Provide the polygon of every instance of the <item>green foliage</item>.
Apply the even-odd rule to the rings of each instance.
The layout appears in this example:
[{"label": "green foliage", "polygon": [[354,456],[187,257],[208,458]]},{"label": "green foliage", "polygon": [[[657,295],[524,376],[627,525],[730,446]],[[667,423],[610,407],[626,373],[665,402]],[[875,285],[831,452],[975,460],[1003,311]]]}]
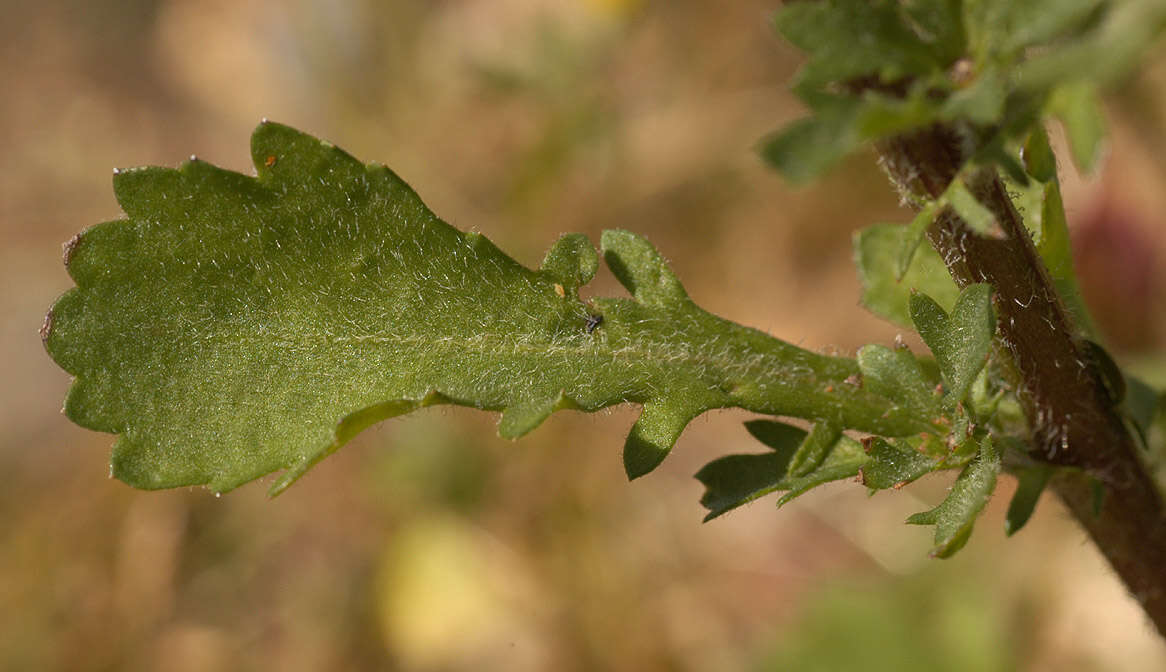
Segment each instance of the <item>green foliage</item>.
[{"label": "green foliage", "polygon": [[[958,289],[937,253],[924,241],[937,217],[958,216],[976,236],[1002,235],[973,185],[1001,173],[1061,296],[1082,325],[1080,337],[1092,335],[1077,287],[1055,160],[1042,123],[1056,117],[1063,124],[1076,163],[1088,171],[1102,154],[1104,125],[1097,93],[1117,80],[1166,22],[1166,0],[822,0],[787,4],[776,16],[776,28],[807,54],[794,88],[811,113],[763,141],[760,153],[790,180],[807,180],[823,172],[862,145],[942,123],[961,140],[964,162],[954,180],[925,194],[904,186],[904,199],[919,212],[908,225],[876,224],[853,238],[865,307],[899,325],[915,327],[934,359],[919,358],[902,345],[862,347],[855,358],[821,356],[723,319],[696,307],[664,259],[644,238],[627,231],[604,231],[599,252],[580,234],[562,235],[536,270],[523,266],[477,233],[460,232],[433,215],[406,183],[382,165],[364,165],[338,148],[281,125],[264,122],[252,136],[253,178],[193,159],[177,169],[143,168],[117,174],[113,188],[127,216],[81,232],[67,247],[66,264],[78,287],[60,297],[43,331],[49,355],[75,376],[64,411],[79,425],[120,435],[113,448],[112,474],[137,488],[204,484],[219,492],[278,470],[274,495],[373,423],[437,403],[500,411],[499,435],[517,439],[563,408],[590,412],[616,404],[639,404],[643,410],[625,440],[623,466],[631,479],[651,472],[669,453],[686,425],[711,408],[739,408],[767,416],[802,418],[809,430],[766,418],[745,423],[768,453],[728,455],[706,465],[696,476],[706,486],[707,521],[755,499],[780,491],[779,506],[826,482],[856,479],[873,492],[901,486],[934,471],[962,469],[947,499],[907,522],[935,526],[933,556],[948,557],[965,544],[1004,467],[1003,451],[1025,452],[1016,395],[991,360],[995,327],[990,287],[981,283]],[[1053,472],[1020,458],[1012,468],[1021,481],[1005,522],[1010,535],[1024,525]],[[1131,394],[1112,396],[1145,443],[1161,397],[1145,385],[1129,380]],[[579,298],[598,270],[600,257],[632,298]],[[1113,389],[1126,390],[1126,379],[1098,345],[1098,362],[1111,364]]]},{"label": "green foliage", "polygon": [[1016,473],[1018,482],[1017,489],[1010,503],[1005,520],[1005,532],[1009,537],[1019,531],[1027,522],[1035,509],[1039,497],[1045,488],[1053,472],[1052,468],[1044,465],[1035,465],[1019,469]]},{"label": "green foliage", "polygon": [[1066,125],[1075,161],[1086,171],[1095,166],[1104,129],[1097,101],[1098,87],[1112,84],[1128,71],[1166,23],[1166,3],[1162,0],[966,0],[865,1],[859,0],[788,3],[777,15],[776,26],[783,36],[806,52],[806,61],[793,88],[809,108],[810,116],[769,137],[762,146],[762,155],[790,180],[803,181],[818,175],[867,142],[943,122],[963,129],[975,160],[999,163],[1015,176],[1015,163],[999,149],[1024,138],[1044,117],[1056,117]]},{"label": "green foliage", "polygon": [[990,300],[991,287],[983,283],[967,286],[960,294],[949,316],[933,299],[919,292],[911,297],[910,308],[913,322],[922,337],[934,354],[947,389],[946,399],[952,404],[961,402],[966,398],[974,381],[986,362],[991,347],[995,329],[995,321]]},{"label": "green foliage", "polygon": [[582,236],[566,235],[552,247],[538,271],[523,267],[478,234],[460,232],[436,218],[405,183],[383,166],[362,164],[340,150],[279,124],[265,123],[253,135],[254,179],[192,159],[177,169],[149,168],[121,172],[114,188],[128,218],[91,227],[71,243],[66,264],[78,287],[60,298],[52,311],[45,345],[58,364],[77,376],[66,401],[66,414],[82,426],[119,434],[112,460],[113,475],[140,488],[206,484],[220,492],[280,468],[289,470],[272,488],[276,493],[370,424],[426,406],[447,403],[501,411],[500,434],[514,439],[537,427],[552,411],[567,408],[589,411],[628,401],[644,408],[625,445],[625,465],[631,478],[649,472],[664,458],[687,423],[705,410],[727,407],[827,421],[835,426],[898,436],[929,430],[929,424],[892,399],[844,381],[860,372],[852,360],[815,354],[708,314],[693,304],[670,269],[648,241],[628,232],[608,231],[602,237],[603,258],[634,298],[581,300],[576,292],[597,271],[597,253]]},{"label": "green foliage", "polygon": [[[876,224],[854,235],[854,254],[863,290],[862,303],[870,311],[901,326],[912,325],[909,307],[910,298],[915,291],[925,293],[947,308],[954,306],[959,291],[938,254],[929,245],[920,245],[917,233],[910,228],[894,224]],[[887,271],[900,268],[905,255],[910,257],[904,272],[894,273]]]},{"label": "green foliage", "polygon": [[1001,456],[989,436],[981,441],[979,451],[976,456],[962,471],[945,500],[933,509],[913,515],[907,519],[908,524],[932,525],[936,527],[934,540],[936,545],[931,554],[937,557],[949,557],[964,546],[970,536],[975,520],[987,502],[995,488],[997,476],[1001,468]]},{"label": "green foliage", "polygon": [[815,487],[829,482],[854,478],[870,460],[860,443],[842,434],[825,450],[825,454],[814,468],[806,473],[791,474],[790,466],[796,454],[804,452],[803,447],[812,442],[821,440],[822,434],[808,433],[783,423],[765,420],[756,420],[745,424],[753,436],[772,449],[772,453],[725,456],[710,463],[697,472],[696,477],[707,489],[700,502],[710,511],[704,520],[708,521],[750,501],[777,491],[788,491],[777,501],[780,506]]}]

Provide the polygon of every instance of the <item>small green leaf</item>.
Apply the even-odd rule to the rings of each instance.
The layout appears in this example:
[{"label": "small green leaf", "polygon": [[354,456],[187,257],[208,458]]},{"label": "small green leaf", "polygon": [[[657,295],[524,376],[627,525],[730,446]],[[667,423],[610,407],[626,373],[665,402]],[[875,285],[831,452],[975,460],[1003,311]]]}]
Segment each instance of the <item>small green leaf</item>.
[{"label": "small green leaf", "polygon": [[620,282],[639,303],[652,307],[684,309],[691,307],[691,303],[685,290],[663,258],[647,240],[631,232],[616,230],[606,230],[601,237],[601,245],[606,263]]},{"label": "small green leaf", "polygon": [[787,3],[775,16],[777,29],[789,41],[806,51],[809,57],[798,76],[801,83],[821,88],[831,83],[871,75],[887,82],[914,75],[923,75],[943,68],[942,55],[914,32],[904,19],[897,2],[888,0],[828,0],[814,3]]},{"label": "small green leaf", "polygon": [[1043,465],[1019,469],[1017,473],[1018,485],[1009,506],[1005,521],[1005,532],[1007,536],[1011,536],[1020,530],[1030,518],[1035,508],[1040,495],[1043,491],[1052,475],[1053,471],[1050,467]]},{"label": "small green leaf", "polygon": [[547,253],[541,266],[541,270],[559,280],[563,287],[565,294],[572,295],[582,286],[591,281],[598,268],[598,255],[587,237],[581,234],[563,234]]},{"label": "small green leaf", "polygon": [[928,380],[918,361],[910,351],[904,348],[895,350],[872,343],[860,349],[857,356],[858,364],[863,376],[863,386],[876,393],[896,401],[916,415],[928,417],[938,413],[938,398],[934,391],[934,383]]},{"label": "small green leaf", "polygon": [[863,484],[873,490],[877,490],[900,487],[936,469],[939,465],[926,455],[910,448],[904,448],[878,437],[872,437],[864,442],[867,452],[871,459],[861,470],[860,477]]},{"label": "small green leaf", "polygon": [[1101,154],[1102,145],[1106,132],[1105,119],[1095,86],[1086,82],[1063,85],[1054,91],[1048,103],[1049,113],[1059,119],[1064,126],[1071,153],[1076,164],[1082,173],[1091,173]]},{"label": "small green leaf", "polygon": [[748,431],[774,451],[769,453],[733,455],[722,457],[704,466],[695,476],[707,488],[700,502],[710,511],[704,521],[710,520],[726,512],[777,490],[788,472],[788,465],[806,435],[805,431],[784,423],[764,420],[746,422]]},{"label": "small green leaf", "polygon": [[869,460],[859,443],[841,434],[829,447],[824,457],[816,468],[801,476],[792,475],[789,468],[794,456],[804,448],[809,439],[804,431],[782,423],[768,420],[756,420],[745,423],[748,431],[772,449],[773,453],[726,456],[713,461],[699,471],[695,476],[707,489],[700,502],[710,511],[703,520],[708,521],[748,502],[777,491],[787,491],[777,502],[781,506],[813,488],[833,481],[853,479]]},{"label": "small green leaf", "polygon": [[907,524],[936,525],[932,555],[941,558],[949,557],[960,549],[967,541],[972,531],[975,520],[983,509],[994,490],[1001,465],[1000,455],[994,446],[990,437],[986,437],[981,441],[979,453],[962,471],[945,500],[933,509],[910,516],[907,520]]},{"label": "small green leaf", "polygon": [[1051,275],[1056,280],[1075,280],[1073,265],[1071,242],[1058,183],[1054,180],[1044,185],[1040,216],[1040,233],[1037,248]]},{"label": "small green leaf", "polygon": [[744,423],[747,430],[753,437],[776,452],[783,453],[789,451],[791,458],[807,436],[807,431],[785,423],[771,420],[754,420]]},{"label": "small green leaf", "polygon": [[972,384],[987,360],[995,330],[995,321],[991,303],[991,286],[984,284],[973,284],[964,289],[957,300],[950,317],[934,300],[922,293],[915,294],[910,301],[911,314],[917,330],[934,355],[947,387],[947,397],[953,404],[964,400]]},{"label": "small green leaf", "polygon": [[827,421],[816,422],[799,446],[790,463],[789,474],[794,477],[801,477],[810,473],[820,466],[822,462],[841,435],[841,428],[834,423]]},{"label": "small green leaf", "polygon": [[435,217],[403,181],[383,165],[364,165],[343,151],[285,126],[264,122],[252,137],[253,178],[194,160],[174,169],[148,168],[120,172],[113,184],[127,218],[90,227],[71,243],[66,264],[78,286],[57,300],[46,322],[45,345],[52,358],[76,377],[65,402],[66,415],[82,426],[118,434],[111,461],[114,476],[143,489],[205,484],[220,492],[276,470],[287,470],[271,491],[275,494],[363,429],[381,420],[433,404],[453,404],[502,412],[498,432],[512,439],[532,430],[556,409],[592,411],[621,402],[642,404],[643,411],[626,444],[626,465],[632,477],[647,472],[663,458],[689,420],[710,409],[736,406],[760,413],[830,421],[840,427],[897,436],[927,431],[928,425],[888,399],[844,382],[859,372],[853,360],[818,355],[714,316],[695,306],[657,251],[642,237],[616,230],[602,234],[603,257],[634,298],[580,300],[576,289],[594,275],[598,257],[582,235],[565,236],[552,246],[539,271],[524,267],[479,234],[461,232]]},{"label": "small green leaf", "polygon": [[846,98],[835,101],[827,106],[816,107],[814,116],[796,120],[761,141],[759,149],[762,158],[781,173],[788,180],[795,183],[804,183],[820,175],[835,165],[859,146],[862,141],[854,127],[859,110],[858,100]]},{"label": "small green leaf", "polygon": [[938,51],[939,61],[946,65],[962,56],[966,47],[966,37],[964,29],[961,0],[901,0],[900,5],[912,24],[918,28],[922,38]]},{"label": "small green leaf", "polygon": [[964,120],[983,126],[988,126],[998,122],[1004,114],[1007,91],[1007,81],[997,68],[990,68],[978,74],[975,80],[967,86],[952,93],[943,104],[939,112],[939,117],[946,121]]},{"label": "small green leaf", "polygon": [[905,97],[899,98],[879,94],[873,91],[864,93],[862,99],[863,103],[859,109],[855,121],[859,140],[871,140],[894,135],[934,123],[940,116],[940,108],[925,86],[915,86]]},{"label": "small green leaf", "polygon": [[928,245],[916,245],[908,268],[900,280],[896,280],[896,271],[913,235],[904,226],[895,224],[877,224],[858,232],[853,239],[855,259],[863,289],[862,302],[872,312],[902,326],[911,326],[909,302],[912,291],[917,290],[933,297],[943,306],[954,306],[959,291],[938,254]]},{"label": "small green leaf", "polygon": [[1038,181],[1043,183],[1057,178],[1056,158],[1049,142],[1047,133],[1043,125],[1035,125],[1024,144],[1022,152],[1022,156],[1026,172]]},{"label": "small green leaf", "polygon": [[[1075,31],[1071,39],[1062,39],[1045,45],[1020,63],[1014,73],[1015,86],[1020,93],[1042,95],[1067,82],[1090,82],[1095,86],[1111,86],[1119,83],[1137,64],[1145,59],[1146,50],[1161,36],[1166,20],[1166,4],[1158,0],[1139,0],[1103,3],[1099,0],[1046,0],[1033,7],[1034,13],[1051,10],[1069,18],[1057,29]],[[1074,17],[1060,7],[1071,10],[1074,3],[1084,10]],[[1102,6],[1104,11],[1095,11],[1088,5]],[[1034,39],[1047,39],[1047,33]],[[1069,25],[1075,20],[1080,20],[1079,25]],[[1005,3],[1011,5],[1022,5],[1031,3]]]},{"label": "small green leaf", "polygon": [[640,417],[634,425],[625,443],[623,454],[625,470],[629,479],[635,479],[652,471],[666,458],[672,447],[688,423],[705,409],[688,409],[672,404],[645,403]]},{"label": "small green leaf", "polygon": [[862,467],[870,460],[858,442],[844,435],[834,445],[831,451],[815,470],[801,477],[788,477],[782,481],[780,489],[787,490],[777,502],[777,506],[780,507],[816,487],[835,481],[854,479],[858,476]]},{"label": "small green leaf", "polygon": [[930,200],[916,215],[903,233],[902,238],[902,248],[896,266],[895,280],[902,281],[910,269],[916,253],[926,236],[926,232],[931,225],[938,210],[938,203]]}]

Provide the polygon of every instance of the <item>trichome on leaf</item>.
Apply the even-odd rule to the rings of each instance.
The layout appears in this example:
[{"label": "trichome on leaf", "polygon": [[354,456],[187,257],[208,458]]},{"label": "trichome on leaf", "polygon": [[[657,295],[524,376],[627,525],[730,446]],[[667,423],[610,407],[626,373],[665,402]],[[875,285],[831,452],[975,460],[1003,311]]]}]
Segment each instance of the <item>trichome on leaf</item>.
[{"label": "trichome on leaf", "polygon": [[936,430],[934,423],[898,397],[847,383],[861,372],[855,360],[812,353],[709,314],[695,305],[656,250],[644,239],[627,231],[606,231],[601,240],[602,257],[633,298],[579,299],[578,288],[592,280],[599,257],[585,237],[571,233],[554,244],[539,269],[525,268],[479,234],[461,232],[434,216],[408,186],[384,165],[363,164],[341,150],[288,127],[264,122],[252,136],[253,178],[192,159],[176,169],[154,167],[123,171],[114,177],[114,190],[127,218],[90,227],[71,246],[66,265],[77,286],[56,301],[44,340],[51,357],[76,377],[64,405],[69,418],[83,426],[120,435],[113,448],[112,474],[137,488],[163,488],[203,483],[220,492],[279,469],[287,470],[271,489],[275,494],[370,424],[426,406],[448,403],[501,412],[500,434],[513,439],[532,430],[556,409],[591,410],[625,402],[643,405],[625,445],[624,462],[630,478],[648,473],[663,460],[688,422],[709,409],[738,407],[769,415],[793,416],[886,436],[907,436]]}]

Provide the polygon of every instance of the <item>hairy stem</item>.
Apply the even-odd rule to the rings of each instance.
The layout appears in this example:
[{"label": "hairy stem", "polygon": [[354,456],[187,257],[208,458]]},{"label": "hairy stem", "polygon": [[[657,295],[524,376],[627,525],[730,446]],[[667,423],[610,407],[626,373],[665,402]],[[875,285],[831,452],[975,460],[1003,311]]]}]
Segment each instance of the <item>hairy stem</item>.
[{"label": "hairy stem", "polygon": [[[993,286],[999,338],[1014,362],[1019,397],[1029,421],[1033,456],[1055,465],[1076,467],[1084,472],[1068,473],[1054,480],[1053,488],[1087,531],[1162,634],[1166,637],[1166,510],[1161,493],[1140,460],[1138,448],[1114,406],[1098,368],[1082,350],[1071,321],[1026,230],[997,173],[985,170],[972,179],[971,190],[995,216],[1002,234],[998,237],[976,235],[950,208],[941,212],[928,231],[929,239],[960,286],[986,281]],[[897,187],[908,197],[934,199],[941,195],[964,163],[960,133],[949,125],[937,125],[879,143],[880,158]],[[1097,511],[1093,483],[1101,482],[1106,493]]]}]

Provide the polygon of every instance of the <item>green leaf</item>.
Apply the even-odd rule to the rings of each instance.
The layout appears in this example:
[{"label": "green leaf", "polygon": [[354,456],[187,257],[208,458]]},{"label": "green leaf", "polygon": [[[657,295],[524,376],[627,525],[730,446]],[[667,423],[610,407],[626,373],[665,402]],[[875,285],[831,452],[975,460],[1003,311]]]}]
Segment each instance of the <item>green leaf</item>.
[{"label": "green leaf", "polygon": [[790,476],[801,477],[810,473],[819,467],[833,446],[841,436],[841,428],[834,423],[827,421],[823,421],[815,424],[800,445],[790,462],[789,469]]},{"label": "green leaf", "polygon": [[276,493],[370,424],[432,404],[453,404],[503,412],[498,431],[511,439],[534,429],[553,411],[566,408],[592,411],[618,403],[642,404],[643,412],[628,440],[625,458],[630,476],[646,473],[666,454],[687,422],[706,410],[735,406],[761,413],[830,421],[841,427],[900,437],[930,428],[889,399],[845,382],[859,371],[854,360],[818,355],[711,315],[693,304],[659,254],[644,239],[627,232],[607,232],[602,237],[603,258],[634,298],[581,300],[575,290],[594,275],[598,255],[580,235],[564,236],[552,247],[538,271],[520,265],[479,234],[461,232],[435,217],[404,182],[384,166],[362,164],[341,150],[285,126],[264,122],[251,138],[256,177],[243,176],[194,159],[175,169],[146,168],[120,172],[113,183],[127,218],[90,227],[70,243],[66,264],[78,286],[57,300],[46,323],[45,345],[52,358],[76,377],[64,405],[68,416],[82,426],[118,434],[112,457],[113,476],[142,489],[204,484],[220,492],[279,469],[288,470],[272,487]]},{"label": "green leaf", "polygon": [[911,326],[909,301],[913,291],[923,292],[935,298],[942,306],[954,306],[959,291],[938,254],[928,245],[916,245],[906,272],[896,280],[896,271],[915,234],[902,225],[892,224],[877,224],[858,232],[853,239],[855,260],[863,290],[861,303],[874,313],[902,326]]},{"label": "green leaf", "polygon": [[907,97],[899,98],[868,91],[860,97],[816,93],[811,96],[813,116],[795,121],[761,141],[759,150],[763,158],[792,182],[801,183],[822,174],[865,143],[931,124],[939,118],[939,106],[924,86],[916,86]]},{"label": "green leaf", "polygon": [[1071,154],[1078,168],[1084,173],[1091,172],[1099,159],[1106,132],[1105,120],[1095,85],[1085,82],[1062,86],[1055,90],[1048,104],[1049,113],[1059,119],[1064,126]]},{"label": "green leaf", "polygon": [[865,141],[891,136],[931,124],[940,117],[940,107],[935,101],[925,85],[915,85],[906,97],[898,98],[879,94],[873,91],[865,92],[862,97],[863,104],[858,110],[855,122],[859,139]]},{"label": "green leaf", "polygon": [[989,436],[981,441],[979,453],[962,471],[945,500],[933,509],[910,516],[907,520],[907,524],[936,525],[932,556],[943,558],[949,557],[963,547],[970,536],[975,520],[983,509],[994,490],[1001,465],[1000,455]]},{"label": "green leaf", "polygon": [[1039,221],[1040,231],[1037,248],[1053,279],[1062,281],[1075,280],[1073,265],[1071,241],[1058,182],[1054,180],[1044,185]]},{"label": "green leaf", "polygon": [[591,281],[598,268],[598,256],[589,240],[582,234],[568,234],[561,237],[546,254],[541,269],[559,280],[566,294],[574,295],[580,287]]},{"label": "green leaf", "polygon": [[921,209],[902,233],[902,248],[895,269],[895,277],[896,281],[902,281],[910,269],[920,245],[926,237],[926,232],[931,225],[938,210],[938,202],[930,201]]},{"label": "green leaf", "polygon": [[869,460],[860,443],[846,436],[841,436],[829,453],[819,466],[811,472],[801,477],[788,477],[782,481],[780,489],[788,491],[779,498],[777,505],[780,507],[814,488],[834,481],[851,480],[858,476],[861,469]]},{"label": "green leaf", "polygon": [[802,84],[819,88],[831,83],[871,75],[887,82],[913,75],[923,75],[944,67],[941,54],[917,35],[906,23],[896,0],[827,0],[813,3],[787,3],[776,15],[776,27],[785,38],[807,52],[810,57],[797,77]]},{"label": "green leaf", "polygon": [[840,99],[828,105],[817,107],[813,116],[794,121],[779,131],[762,140],[759,149],[762,158],[791,182],[804,183],[816,177],[835,165],[859,146],[862,141],[855,128],[855,120],[859,113],[859,102],[855,99]]},{"label": "green leaf", "polygon": [[915,414],[926,417],[937,414],[939,409],[933,383],[928,380],[919,362],[907,348],[893,350],[882,345],[872,344],[860,349],[856,358],[862,374],[863,387],[880,395],[893,399]]},{"label": "green leaf", "polygon": [[1009,191],[1014,193],[1014,202],[1022,213],[1025,226],[1033,236],[1033,240],[1065,305],[1082,334],[1088,336],[1096,332],[1080,291],[1074,269],[1071,243],[1056,171],[1056,160],[1048,143],[1047,134],[1042,126],[1036,126],[1025,141],[1022,153],[1026,171],[1036,179],[1024,186],[1009,183]]},{"label": "green leaf", "polygon": [[909,447],[905,448],[878,437],[872,437],[863,443],[871,460],[861,468],[860,478],[863,484],[873,490],[897,488],[935,470],[939,465],[926,455]]},{"label": "green leaf", "polygon": [[1037,465],[1032,467],[1019,469],[1017,473],[1018,485],[1009,506],[1005,521],[1005,532],[1007,536],[1011,536],[1020,530],[1030,518],[1042,493],[1053,473],[1052,468],[1044,465]]},{"label": "green leaf", "polygon": [[[1086,5],[1100,5],[1099,0],[1045,0],[1033,8],[1034,14],[1049,10],[1060,13],[1059,4],[1068,9],[1075,4],[1085,9],[1077,15],[1082,21],[1077,25],[1072,25],[1077,19],[1068,10],[1061,14],[1067,18],[1057,30],[1075,30],[1074,39],[1063,39],[1049,45],[1018,65],[1014,75],[1015,86],[1020,91],[1035,94],[1042,94],[1070,82],[1090,82],[1096,86],[1110,86],[1120,82],[1138,63],[1144,60],[1147,48],[1160,37],[1166,22],[1166,3],[1161,0],[1128,0],[1104,3],[1104,11],[1094,12]],[[1006,0],[998,0],[1004,4],[1022,5],[1031,3],[1010,3]],[[1045,39],[1050,31],[1045,31],[1038,39]]]},{"label": "green leaf", "polygon": [[947,397],[950,402],[957,403],[965,399],[972,384],[987,360],[995,330],[995,321],[991,303],[991,287],[986,284],[973,284],[965,288],[960,294],[950,316],[934,300],[920,292],[911,297],[910,306],[912,320],[924,341],[934,354],[947,388]]},{"label": "green leaf", "polygon": [[[796,454],[803,451],[807,443],[812,440],[804,431],[782,423],[768,420],[756,420],[745,423],[748,431],[775,452],[765,454],[729,455],[710,462],[697,473],[696,477],[707,489],[700,502],[710,511],[703,520],[708,521],[744,504],[774,492],[787,491],[777,502],[781,506],[813,488],[833,481],[853,479],[870,459],[859,443],[843,435],[837,436],[818,465],[811,471],[799,476],[791,473],[789,467]],[[816,441],[827,435],[822,432]]]},{"label": "green leaf", "polygon": [[980,73],[969,85],[953,92],[942,105],[939,115],[945,121],[966,120],[977,125],[988,126],[1000,121],[1004,114],[1007,91],[1007,79],[997,68],[989,68]]},{"label": "green leaf", "polygon": [[746,422],[748,431],[774,451],[769,453],[732,455],[719,458],[704,466],[695,476],[706,488],[700,503],[711,511],[704,517],[706,522],[744,504],[777,490],[787,475],[790,462],[806,435],[805,431],[784,423],[764,420]]},{"label": "green leaf", "polygon": [[1049,43],[1066,34],[1079,30],[1098,4],[1100,0],[1027,0],[1019,3],[1014,0],[979,0],[965,3],[965,18],[970,37],[972,51],[977,61],[994,60],[1006,62],[1021,58],[1026,48]]},{"label": "green leaf", "polygon": [[1030,133],[1023,146],[1022,156],[1026,172],[1040,182],[1047,182],[1057,178],[1056,157],[1049,142],[1047,133],[1042,125],[1037,125]]},{"label": "green leaf", "polygon": [[901,0],[900,5],[912,24],[917,27],[923,39],[936,49],[941,63],[946,64],[954,61],[964,54],[966,43],[961,0]]}]

